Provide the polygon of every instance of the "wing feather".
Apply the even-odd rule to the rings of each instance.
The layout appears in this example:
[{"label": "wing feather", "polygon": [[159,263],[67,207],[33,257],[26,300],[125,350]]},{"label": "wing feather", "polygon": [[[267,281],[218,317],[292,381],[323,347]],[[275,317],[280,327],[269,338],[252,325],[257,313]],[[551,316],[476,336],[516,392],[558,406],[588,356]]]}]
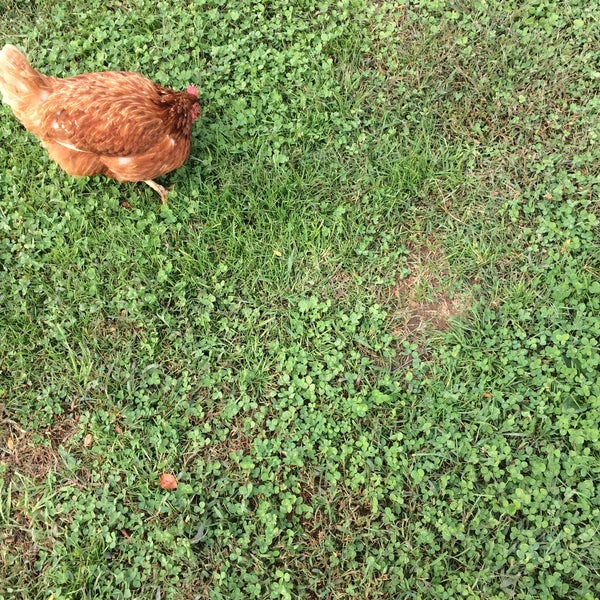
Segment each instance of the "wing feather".
[{"label": "wing feather", "polygon": [[159,105],[160,88],[140,74],[125,72],[105,72],[84,74],[58,81],[48,98],[40,107],[41,123],[40,136],[74,150],[108,156],[134,156],[146,152],[166,131],[165,116]]}]

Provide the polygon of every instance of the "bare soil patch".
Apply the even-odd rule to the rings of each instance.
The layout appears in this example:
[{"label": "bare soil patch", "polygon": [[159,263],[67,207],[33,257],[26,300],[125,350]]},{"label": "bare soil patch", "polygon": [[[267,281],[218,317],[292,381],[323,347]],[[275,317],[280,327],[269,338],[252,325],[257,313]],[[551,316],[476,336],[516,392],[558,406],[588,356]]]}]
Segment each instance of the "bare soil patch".
[{"label": "bare soil patch", "polygon": [[460,317],[471,303],[467,295],[449,290],[450,272],[445,254],[439,243],[429,237],[421,246],[410,244],[407,264],[411,275],[396,282],[389,292],[388,304],[392,303],[392,317],[394,325],[394,333],[399,339],[420,342],[423,334],[427,332],[447,330],[452,319]]}]

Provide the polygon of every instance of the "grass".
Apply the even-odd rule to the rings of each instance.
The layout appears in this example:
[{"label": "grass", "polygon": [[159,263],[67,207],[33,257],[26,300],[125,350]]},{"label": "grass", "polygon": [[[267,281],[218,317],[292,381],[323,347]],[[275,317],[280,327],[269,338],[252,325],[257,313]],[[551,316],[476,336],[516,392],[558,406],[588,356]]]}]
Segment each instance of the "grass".
[{"label": "grass", "polygon": [[[65,176],[3,105],[0,124],[0,598],[316,598],[597,598],[600,594],[600,463],[598,351],[600,299],[598,229],[598,9],[585,2],[417,2],[412,3],[195,1],[184,3],[0,1],[0,40],[17,44],[44,73],[63,76],[100,69],[132,69],[174,88],[200,82],[204,118],[195,125],[193,154],[186,165],[163,179],[176,188],[164,210],[146,185]],[[173,491],[159,489],[159,475],[173,473],[180,485]]]}]

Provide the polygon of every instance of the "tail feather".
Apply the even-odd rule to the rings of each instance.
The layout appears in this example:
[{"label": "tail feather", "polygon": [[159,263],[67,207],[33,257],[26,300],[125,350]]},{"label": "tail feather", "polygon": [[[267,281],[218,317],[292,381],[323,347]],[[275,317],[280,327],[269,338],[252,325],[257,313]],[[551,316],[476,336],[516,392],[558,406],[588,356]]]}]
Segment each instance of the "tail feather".
[{"label": "tail feather", "polygon": [[0,91],[3,101],[10,106],[17,113],[37,100],[43,99],[47,94],[44,89],[46,77],[34,70],[25,57],[16,47],[6,44],[0,52]]}]

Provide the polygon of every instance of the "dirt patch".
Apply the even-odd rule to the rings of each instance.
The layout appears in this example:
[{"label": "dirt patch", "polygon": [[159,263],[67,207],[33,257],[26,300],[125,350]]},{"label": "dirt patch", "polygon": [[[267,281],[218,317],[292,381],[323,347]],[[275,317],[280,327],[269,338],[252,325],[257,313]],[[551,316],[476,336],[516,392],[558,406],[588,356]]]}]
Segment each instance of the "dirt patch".
[{"label": "dirt patch", "polygon": [[52,427],[41,431],[27,431],[7,415],[4,405],[0,404],[0,464],[2,468],[3,487],[9,491],[10,502],[8,508],[10,517],[0,534],[0,578],[5,584],[16,588],[30,584],[23,581],[35,572],[35,565],[40,548],[47,547],[52,541],[44,541],[33,535],[35,508],[39,497],[43,495],[44,485],[48,474],[57,470],[60,464],[58,449],[77,429],[77,419],[72,417],[58,418]]},{"label": "dirt patch", "polygon": [[418,303],[412,300],[408,302],[407,308],[410,315],[406,323],[405,328],[407,331],[413,333],[425,329],[430,329],[442,331],[447,329],[450,319],[460,314],[461,310],[454,301],[448,298],[443,297],[438,300],[425,303]]},{"label": "dirt patch", "polygon": [[78,428],[77,419],[70,417],[58,420],[52,427],[40,432],[30,432],[20,427],[18,423],[4,417],[3,407],[0,405],[0,422],[2,426],[0,433],[0,459],[8,468],[8,478],[12,473],[17,473],[36,482],[42,482],[49,472],[56,469],[58,462],[58,447],[68,439]]},{"label": "dirt patch", "polygon": [[42,481],[50,471],[54,470],[58,462],[57,455],[53,449],[44,445],[34,444],[29,440],[21,440],[14,445],[13,450],[3,451],[2,460],[8,464],[10,471],[19,473],[36,481]]},{"label": "dirt patch", "polygon": [[451,276],[446,257],[441,246],[434,240],[428,239],[421,245],[410,244],[407,265],[411,275],[398,281],[389,292],[388,305],[392,303],[393,332],[399,339],[420,342],[422,337],[426,332],[447,330],[452,319],[462,315],[471,302],[465,294],[450,290]]}]

